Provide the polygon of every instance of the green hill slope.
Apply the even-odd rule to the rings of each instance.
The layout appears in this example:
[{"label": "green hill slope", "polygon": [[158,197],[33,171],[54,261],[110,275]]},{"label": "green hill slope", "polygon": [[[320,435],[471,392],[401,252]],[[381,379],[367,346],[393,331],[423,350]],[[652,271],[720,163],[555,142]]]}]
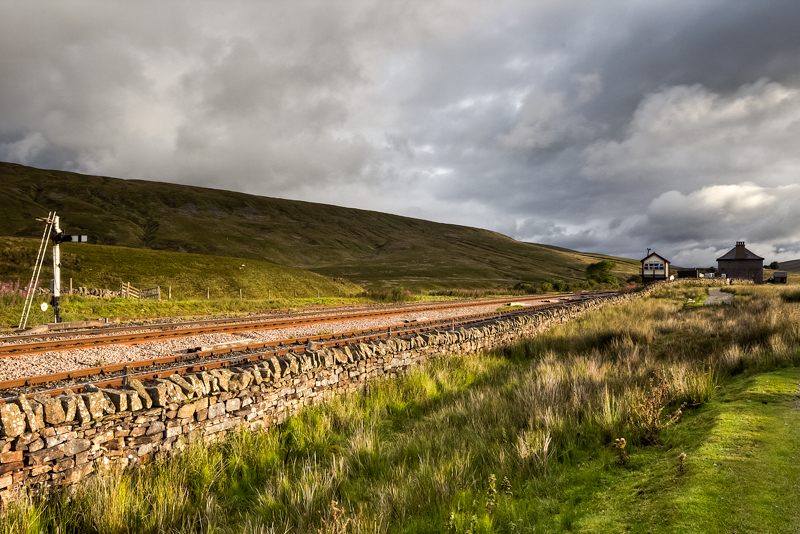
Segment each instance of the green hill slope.
[{"label": "green hill slope", "polygon": [[[90,176],[58,171],[43,170],[0,162],[0,236],[40,237],[43,225],[33,219],[55,209],[62,217],[65,232],[88,234],[92,243],[262,260],[314,271],[328,276],[343,277],[362,285],[375,287],[400,284],[413,288],[509,286],[519,281],[535,282],[553,278],[568,280],[582,279],[586,264],[606,257],[520,242],[495,232],[362,210],[305,202],[284,200],[219,190],[163,183]],[[638,261],[612,257],[618,264],[618,275],[639,272]]]},{"label": "green hill slope", "polygon": [[[66,291],[72,278],[73,287],[105,288],[119,291],[122,283],[129,283],[138,288],[161,286],[165,299],[170,286],[175,299],[206,298],[237,298],[241,288],[243,297],[263,299],[269,298],[316,297],[318,291],[321,296],[330,297],[352,295],[364,290],[360,287],[340,278],[334,279],[308,271],[257,260],[171,252],[100,245],[66,243],[61,246],[62,260],[62,284]],[[39,240],[18,238],[0,237],[0,281],[20,281],[22,287],[29,283],[39,244]],[[48,253],[40,278],[40,286],[46,287],[52,277],[52,256]]]}]

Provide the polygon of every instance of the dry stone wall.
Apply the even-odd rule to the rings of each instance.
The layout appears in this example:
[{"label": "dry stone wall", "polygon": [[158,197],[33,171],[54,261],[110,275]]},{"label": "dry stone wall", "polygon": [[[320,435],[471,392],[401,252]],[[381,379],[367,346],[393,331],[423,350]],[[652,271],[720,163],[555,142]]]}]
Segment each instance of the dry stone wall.
[{"label": "dry stone wall", "polygon": [[174,454],[194,439],[210,443],[223,439],[226,433],[240,429],[257,430],[279,424],[305,406],[322,402],[333,395],[358,390],[369,380],[396,376],[422,361],[451,354],[473,353],[506,345],[605,306],[626,302],[648,294],[662,284],[653,284],[640,293],[616,296],[610,299],[571,303],[564,307],[500,321],[482,327],[439,332],[353,345],[338,349],[310,350],[300,354],[277,357],[240,367],[225,368],[143,383],[133,378],[125,389],[100,389],[87,385],[81,393],[52,397],[41,393],[30,400],[22,397],[0,404],[0,495],[3,505],[18,498],[22,491],[36,492],[75,483],[112,464],[134,465]]}]

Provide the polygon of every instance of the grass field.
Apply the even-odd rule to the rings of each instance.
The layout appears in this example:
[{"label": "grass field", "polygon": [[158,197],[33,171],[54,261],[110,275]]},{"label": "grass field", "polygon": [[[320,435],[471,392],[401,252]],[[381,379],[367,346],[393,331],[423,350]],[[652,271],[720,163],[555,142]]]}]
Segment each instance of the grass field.
[{"label": "grass field", "polygon": [[[311,272],[261,261],[100,245],[62,244],[62,291],[66,294],[71,278],[73,287],[105,288],[118,291],[124,282],[138,288],[161,286],[162,302],[116,298],[63,297],[63,321],[103,318],[125,319],[249,312],[315,303],[334,304],[364,301],[355,297],[365,290],[343,279],[333,279]],[[0,237],[0,281],[19,281],[22,287],[29,282],[38,247],[38,241]],[[19,294],[0,295],[0,326],[18,325],[25,297]],[[37,304],[49,301],[49,297],[37,297],[29,325],[52,322],[52,311],[41,312]],[[40,279],[46,288],[52,276],[52,260],[45,262]],[[166,299],[171,291],[172,299]]]},{"label": "grass field", "polygon": [[[310,304],[354,304],[370,302],[398,302],[456,297],[469,298],[499,294],[518,294],[522,292],[499,288],[468,291],[411,291],[397,284],[390,288],[366,290],[344,278],[323,276],[314,272],[275,264],[264,261],[103,245],[68,243],[61,246],[62,262],[62,292],[66,294],[71,280],[73,288],[83,287],[119,290],[124,282],[138,288],[161,287],[162,302],[116,298],[99,298],[68,296],[62,297],[62,322],[104,318],[124,320],[160,317],[188,317],[211,314],[251,313],[278,308],[300,307]],[[0,237],[0,283],[28,285],[40,242],[31,239]],[[21,294],[5,293],[0,288],[0,331],[8,331],[19,324],[24,298]],[[40,303],[49,301],[49,295],[36,298],[27,326],[53,322],[52,309],[42,313],[38,307]],[[49,251],[40,276],[40,286],[48,286],[52,275],[52,257]],[[595,289],[598,284],[582,281],[562,286],[563,290]]]},{"label": "grass field", "polygon": [[98,478],[71,495],[59,494],[49,501],[11,506],[3,522],[4,532],[353,532],[454,533],[581,532],[702,533],[795,532],[800,528],[800,413],[797,403],[800,374],[800,291],[795,287],[737,286],[733,305],[685,306],[705,292],[705,288],[672,286],[648,299],[594,313],[501,351],[432,361],[399,379],[371,384],[368,391],[309,409],[277,428],[258,434],[239,434],[212,448],[196,446],[173,460]]},{"label": "grass field", "polygon": [[[65,233],[88,234],[90,243],[258,260],[310,270],[330,277],[341,277],[367,288],[405,287],[414,290],[504,288],[520,282],[540,283],[549,279],[571,281],[583,280],[586,266],[607,256],[577,252],[561,248],[520,242],[495,232],[351,208],[255,196],[220,190],[163,183],[92,176],[45,170],[0,162],[0,235],[39,238],[44,227],[34,219],[55,210],[61,217]],[[623,258],[609,258],[619,263],[615,273],[624,278],[641,270],[639,262]]]}]

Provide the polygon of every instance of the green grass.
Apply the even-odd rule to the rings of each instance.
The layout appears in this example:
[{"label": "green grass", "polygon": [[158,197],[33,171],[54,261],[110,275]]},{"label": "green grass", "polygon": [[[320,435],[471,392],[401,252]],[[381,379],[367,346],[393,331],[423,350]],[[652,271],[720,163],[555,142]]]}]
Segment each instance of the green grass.
[{"label": "green grass", "polygon": [[[664,431],[662,447],[638,450],[632,456],[632,465],[608,474],[603,485],[588,501],[586,508],[595,511],[577,522],[577,530],[583,532],[610,532],[625,524],[628,532],[700,533],[745,532],[796,532],[800,524],[800,498],[797,491],[800,480],[800,412],[797,405],[797,394],[800,369],[792,368],[735,380],[719,390],[713,402],[690,412],[682,423]],[[684,474],[680,472],[678,455],[686,453]]]},{"label": "green grass", "polygon": [[[332,304],[363,302],[362,288],[343,279],[333,279],[311,272],[262,261],[89,244],[64,244],[62,248],[62,291],[66,294],[71,279],[73,287],[105,288],[119,291],[124,282],[138,288],[161,286],[162,301],[64,296],[62,300],[62,321],[82,320],[108,317],[124,319],[230,313],[243,313],[275,308],[302,306],[313,303]],[[19,281],[22,287],[29,282],[38,247],[38,241],[0,237],[0,280]],[[0,325],[5,327],[18,325],[24,297],[17,295],[0,295]],[[52,322],[52,309],[42,313],[37,306],[42,302],[49,302],[49,297],[37,297],[29,325]],[[40,285],[47,287],[52,276],[52,260],[49,252],[40,277]],[[167,299],[171,288],[172,299]]]},{"label": "green grass", "polygon": [[448,288],[473,289],[510,287],[519,282],[541,283],[549,279],[562,279],[568,282],[583,281],[586,265],[608,258],[619,264],[614,273],[623,279],[641,270],[638,261],[521,242],[491,231],[342,207],[263,197],[206,188],[92,176],[0,163],[0,234],[17,237],[40,238],[44,226],[34,219],[54,210],[62,217],[62,225],[66,233],[87,234],[91,243],[258,260],[310,270],[331,277],[346,278],[356,284],[373,289],[401,286],[417,291]]},{"label": "green grass", "polygon": [[[797,486],[800,481],[800,414],[797,403],[800,357],[800,305],[781,299],[781,289],[741,286],[731,306],[683,309],[684,287],[662,290],[656,297],[592,314],[500,351],[430,361],[400,379],[371,383],[367,393],[338,397],[264,433],[235,435],[212,449],[197,444],[177,458],[82,485],[74,496],[57,495],[47,503],[24,503],[9,510],[5,531],[116,532],[468,532],[724,532],[796,532],[800,526]],[[655,440],[647,440],[640,404],[654,395],[649,378],[659,376],[670,396],[658,405],[662,427]],[[628,461],[621,464],[611,444],[618,438],[626,438]],[[667,426],[665,415],[685,403],[682,421]],[[678,455],[686,452],[685,471],[680,473]]]}]

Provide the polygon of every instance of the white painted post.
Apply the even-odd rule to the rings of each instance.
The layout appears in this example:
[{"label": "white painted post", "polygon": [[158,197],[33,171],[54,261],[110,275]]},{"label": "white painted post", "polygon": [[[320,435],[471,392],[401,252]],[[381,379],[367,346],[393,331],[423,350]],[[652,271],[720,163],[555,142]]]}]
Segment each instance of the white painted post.
[{"label": "white painted post", "polygon": [[210,289],[211,288],[207,287],[207,300],[210,300]]},{"label": "white painted post", "polygon": [[239,295],[240,297],[240,301],[242,298],[242,291],[241,287],[239,291],[240,295]]},{"label": "white painted post", "polygon": [[168,299],[172,300],[171,299],[171,286],[168,286]]},{"label": "white painted post", "polygon": [[[58,241],[54,239],[53,250],[54,287],[53,291],[54,319],[55,324],[60,322],[60,247]],[[54,230],[56,235],[61,234],[60,221],[60,217],[56,216],[54,219]]]}]

